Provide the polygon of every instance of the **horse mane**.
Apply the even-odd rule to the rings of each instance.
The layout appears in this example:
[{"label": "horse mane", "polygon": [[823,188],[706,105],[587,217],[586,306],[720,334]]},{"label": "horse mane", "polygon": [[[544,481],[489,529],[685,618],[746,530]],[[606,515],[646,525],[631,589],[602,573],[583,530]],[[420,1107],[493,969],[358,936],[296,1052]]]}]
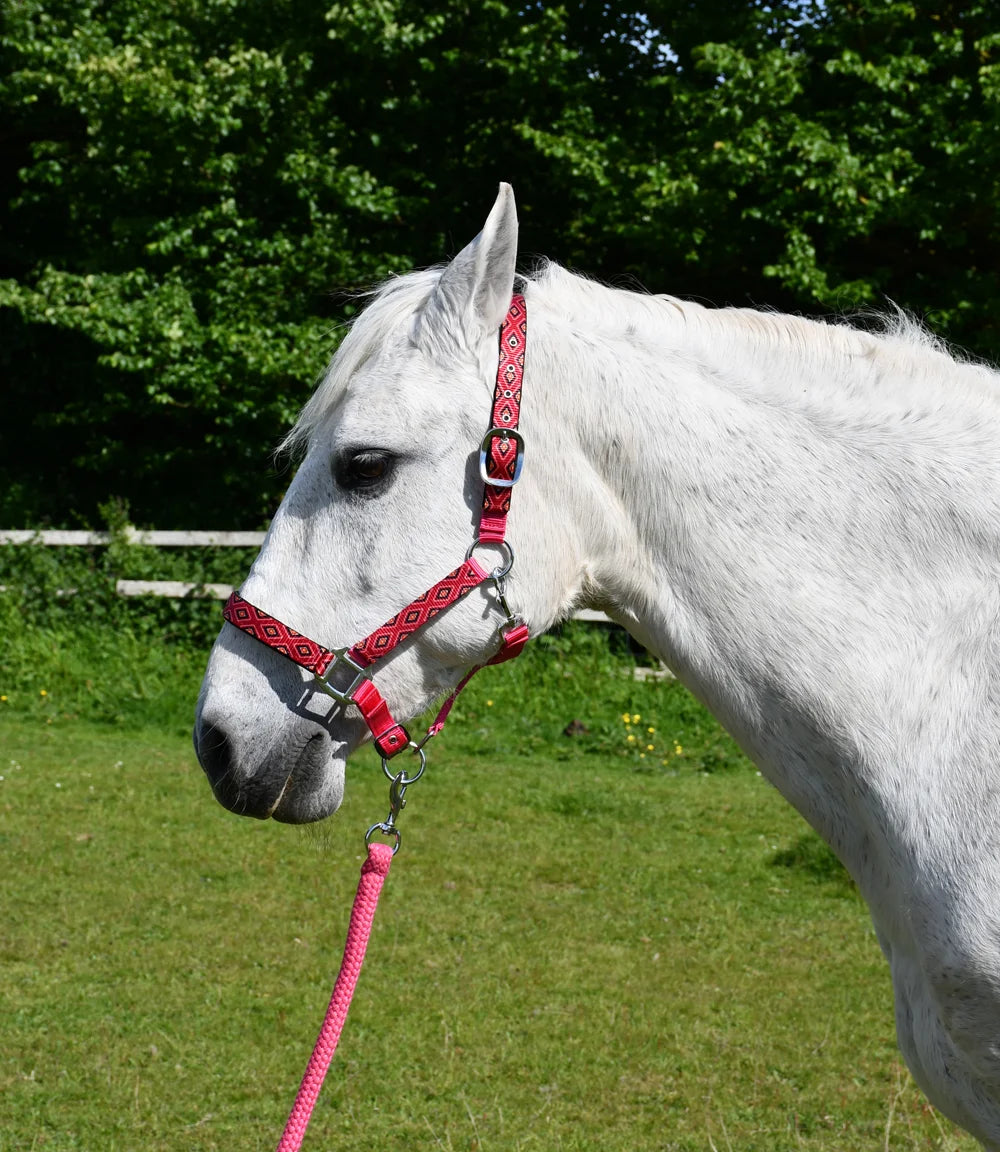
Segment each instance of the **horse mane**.
[{"label": "horse mane", "polygon": [[570,312],[575,305],[592,313],[596,303],[612,325],[634,325],[638,316],[645,317],[661,331],[660,341],[682,320],[689,336],[717,347],[721,339],[724,354],[726,342],[739,343],[739,353],[745,356],[748,347],[755,354],[795,351],[810,360],[825,360],[831,356],[860,355],[878,362],[883,371],[898,369],[920,373],[969,369],[971,376],[997,383],[998,371],[948,345],[913,316],[892,303],[887,311],[865,310],[850,314],[816,319],[766,308],[734,307],[709,307],[670,295],[653,295],[640,290],[606,286],[552,263],[545,263],[531,281],[546,291],[556,291]]},{"label": "horse mane", "polygon": [[[910,401],[922,381],[940,391],[942,378],[951,386],[1000,401],[1000,374],[992,367],[959,353],[900,308],[816,319],[763,308],[735,307],[714,308],[672,296],[607,285],[545,260],[529,274],[518,277],[529,298],[587,323],[590,332],[667,348],[682,344],[693,351],[703,351],[713,361],[743,366],[755,363],[779,390],[783,371],[790,384],[806,378],[843,378],[846,363],[866,366],[851,386],[886,387],[885,381],[901,381]],[[392,277],[357,298],[367,303],[350,325],[321,381],[277,451],[281,452],[303,448],[347,387],[349,380],[382,348],[386,332],[410,328],[432,293],[446,265],[438,265]]]}]

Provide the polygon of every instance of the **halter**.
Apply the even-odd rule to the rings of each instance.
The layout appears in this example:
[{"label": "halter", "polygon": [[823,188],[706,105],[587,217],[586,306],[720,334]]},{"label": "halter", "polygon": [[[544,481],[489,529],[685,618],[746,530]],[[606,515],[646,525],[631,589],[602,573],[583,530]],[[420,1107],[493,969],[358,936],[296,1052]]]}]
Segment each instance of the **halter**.
[{"label": "halter", "polygon": [[[480,444],[479,457],[484,493],[478,531],[461,564],[377,629],[348,648],[329,649],[299,633],[233,591],[222,612],[227,621],[314,675],[317,687],[343,705],[354,704],[363,716],[386,768],[387,761],[410,746],[421,756],[421,772],[424,762],[423,745],[442,728],[455,699],[476,672],[486,664],[497,664],[519,655],[529,637],[528,625],[509,609],[503,589],[514,562],[514,553],[505,536],[512,487],[521,476],[524,444],[518,428],[527,330],[526,306],[523,295],[514,295],[500,330],[498,367],[489,428]],[[444,703],[420,744],[412,741],[405,727],[395,720],[368,669],[441,612],[487,581],[492,582],[496,603],[505,618],[499,626],[500,648],[490,659],[470,670]],[[479,545],[493,545],[501,550],[503,562],[488,573],[472,555]],[[395,774],[405,784],[414,782],[420,772],[412,777]],[[393,830],[393,812],[384,831]]]}]

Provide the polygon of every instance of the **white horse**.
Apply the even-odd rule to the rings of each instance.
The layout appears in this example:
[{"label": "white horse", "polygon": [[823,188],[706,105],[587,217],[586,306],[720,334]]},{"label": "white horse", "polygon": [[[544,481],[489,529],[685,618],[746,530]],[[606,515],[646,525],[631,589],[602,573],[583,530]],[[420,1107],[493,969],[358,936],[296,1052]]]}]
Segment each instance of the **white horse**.
[{"label": "white horse", "polygon": [[[386,284],[355,323],[290,438],[309,448],[242,591],[245,598],[326,646],[350,645],[460,562],[472,540],[482,490],[474,467],[497,363],[497,333],[516,284],[526,297],[529,321],[522,418],[527,461],[511,510],[509,535],[517,560],[505,593],[536,635],[582,606],[604,610],[667,663],[841,857],[867,901],[893,977],[899,1044],[918,1083],[938,1108],[996,1152],[1000,1138],[1000,374],[953,358],[916,327],[900,321],[887,335],[742,309],[709,310],[695,304],[606,288],[550,264],[531,279],[515,276],[517,228],[513,193],[504,184],[481,234],[445,268],[413,273]],[[367,734],[360,718],[310,690],[310,675],[227,623],[211,655],[199,704],[195,746],[220,800],[234,810],[289,821],[320,820],[342,801],[345,759]],[[496,648],[496,600],[484,584],[394,651],[374,676],[389,706],[404,720],[423,710]]]}]

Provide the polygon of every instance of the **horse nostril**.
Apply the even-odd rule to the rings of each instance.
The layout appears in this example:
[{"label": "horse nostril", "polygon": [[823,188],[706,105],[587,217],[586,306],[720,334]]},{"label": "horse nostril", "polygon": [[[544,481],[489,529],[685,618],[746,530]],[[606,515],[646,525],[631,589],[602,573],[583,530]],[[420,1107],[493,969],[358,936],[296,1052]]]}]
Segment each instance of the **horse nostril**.
[{"label": "horse nostril", "polygon": [[238,731],[202,719],[198,721],[194,734],[196,754],[220,804],[236,814],[261,819],[268,819],[283,793],[289,781],[289,768],[281,756],[248,766],[243,760]]},{"label": "horse nostril", "polygon": [[234,772],[235,760],[232,743],[226,732],[221,728],[209,723],[199,725],[195,733],[195,742],[196,754],[218,800],[223,806],[232,809],[238,805],[240,790],[236,781]]}]

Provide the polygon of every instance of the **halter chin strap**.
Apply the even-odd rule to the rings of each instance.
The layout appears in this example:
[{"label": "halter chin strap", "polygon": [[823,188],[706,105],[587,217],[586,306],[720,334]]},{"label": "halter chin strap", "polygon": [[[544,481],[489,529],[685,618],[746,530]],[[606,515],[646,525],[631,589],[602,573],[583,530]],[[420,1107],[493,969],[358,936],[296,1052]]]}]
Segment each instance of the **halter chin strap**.
[{"label": "halter chin strap", "polygon": [[[463,563],[370,634],[347,649],[328,649],[292,629],[233,591],[223,609],[225,620],[315,675],[319,687],[342,704],[354,703],[367,723],[377,749],[386,761],[414,744],[405,728],[395,720],[367,669],[435,616],[487,581],[492,581],[497,603],[505,618],[499,629],[500,649],[485,664],[501,663],[519,654],[530,635],[526,624],[510,611],[504,593],[504,582],[513,565],[513,552],[505,536],[512,487],[520,477],[524,445],[518,429],[527,329],[525,297],[515,294],[500,330],[500,354],[489,429],[480,446],[480,470],[485,484],[478,534]],[[482,665],[477,665],[466,675],[444,703],[420,745],[441,730],[457,696]],[[505,553],[505,562],[488,573],[472,555],[479,544],[497,546]]]}]

